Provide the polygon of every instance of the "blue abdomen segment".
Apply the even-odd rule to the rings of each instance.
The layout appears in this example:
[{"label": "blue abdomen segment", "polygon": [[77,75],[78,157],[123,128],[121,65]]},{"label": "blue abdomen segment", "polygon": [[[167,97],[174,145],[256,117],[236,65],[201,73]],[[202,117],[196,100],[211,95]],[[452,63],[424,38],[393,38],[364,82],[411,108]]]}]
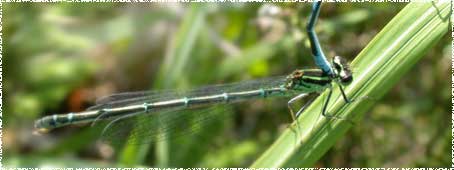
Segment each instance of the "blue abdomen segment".
[{"label": "blue abdomen segment", "polygon": [[317,1],[313,3],[311,17],[310,15],[309,21],[306,28],[307,33],[310,41],[311,49],[316,65],[325,73],[329,75],[333,75],[334,73],[331,66],[323,52],[321,47],[317,36],[314,29],[315,25],[316,22],[319,15],[321,5],[321,1]]}]

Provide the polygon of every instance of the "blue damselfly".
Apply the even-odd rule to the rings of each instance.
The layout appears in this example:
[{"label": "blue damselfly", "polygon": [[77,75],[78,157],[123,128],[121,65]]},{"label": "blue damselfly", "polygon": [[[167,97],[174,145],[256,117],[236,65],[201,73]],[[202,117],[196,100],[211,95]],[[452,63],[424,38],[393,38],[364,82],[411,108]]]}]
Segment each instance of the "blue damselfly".
[{"label": "blue damselfly", "polygon": [[[77,124],[92,124],[104,120],[111,120],[104,130],[104,136],[110,141],[127,136],[132,136],[128,142],[132,143],[137,141],[154,141],[169,137],[186,135],[195,131],[202,126],[206,121],[218,116],[216,112],[185,114],[185,110],[211,107],[215,105],[228,104],[247,100],[274,97],[292,97],[287,104],[294,121],[304,110],[304,106],[295,113],[291,106],[295,102],[311,93],[319,93],[329,88],[328,97],[322,109],[322,115],[326,116],[326,109],[332,93],[332,81],[338,84],[345,102],[350,102],[341,87],[351,82],[353,78],[347,62],[339,56],[334,57],[329,64],[322,51],[313,28],[320,9],[320,2],[315,2],[312,8],[312,13],[307,26],[307,31],[311,44],[312,52],[317,65],[321,69],[303,69],[297,70],[287,76],[278,77],[242,82],[233,84],[209,86],[182,93],[171,90],[167,91],[150,91],[118,93],[99,99],[95,106],[90,107],[87,111],[47,116],[35,121],[35,127],[43,132],[60,127]],[[193,117],[198,117],[194,121]]]},{"label": "blue damselfly", "polygon": [[[288,103],[289,108],[293,118],[297,117],[305,109],[299,109],[295,114],[290,106],[294,102],[304,97],[310,93],[320,93],[326,89],[330,89],[330,95],[333,81],[346,85],[352,81],[352,76],[348,65],[343,58],[337,56],[332,59],[333,70],[335,70],[335,76],[328,75],[319,69],[309,69],[297,70],[287,76],[278,77],[267,79],[251,81],[227,85],[217,85],[204,87],[184,93],[178,93],[173,91],[129,92],[115,94],[99,99],[96,105],[83,112],[47,116],[35,121],[35,128],[46,131],[56,128],[75,124],[92,123],[103,120],[112,120],[105,128],[107,138],[114,138],[118,139],[118,134],[128,134],[142,138],[149,138],[151,142],[165,137],[161,135],[181,136],[194,131],[193,127],[189,125],[173,124],[163,124],[160,122],[172,122],[172,118],[181,119],[185,119],[186,115],[177,113],[183,110],[188,109],[206,107],[218,104],[232,103],[247,100],[262,98],[287,96],[293,97]],[[135,122],[137,126],[145,126],[149,129],[145,131],[122,132],[117,130],[134,124],[131,118],[137,116],[143,116],[147,117],[146,122],[141,123]],[[217,115],[201,115],[199,121],[194,124],[200,123],[212,116]],[[321,113],[325,116],[325,107]]]}]

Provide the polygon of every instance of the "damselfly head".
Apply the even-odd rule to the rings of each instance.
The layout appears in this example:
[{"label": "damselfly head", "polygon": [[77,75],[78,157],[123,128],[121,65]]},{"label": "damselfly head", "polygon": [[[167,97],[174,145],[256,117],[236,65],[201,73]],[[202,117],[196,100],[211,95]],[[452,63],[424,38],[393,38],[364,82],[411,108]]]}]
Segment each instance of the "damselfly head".
[{"label": "damselfly head", "polygon": [[333,65],[336,76],[337,76],[342,84],[348,84],[352,82],[353,78],[351,70],[349,65],[345,59],[339,56],[335,56],[332,60],[332,65]]}]

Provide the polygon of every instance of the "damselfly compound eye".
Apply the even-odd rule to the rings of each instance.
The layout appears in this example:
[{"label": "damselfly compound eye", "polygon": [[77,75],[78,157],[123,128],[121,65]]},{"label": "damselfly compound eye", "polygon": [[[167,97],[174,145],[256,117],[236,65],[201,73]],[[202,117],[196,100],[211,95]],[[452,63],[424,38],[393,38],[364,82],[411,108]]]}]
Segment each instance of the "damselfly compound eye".
[{"label": "damselfly compound eye", "polygon": [[350,83],[353,80],[352,73],[348,64],[345,59],[339,56],[335,56],[332,61],[332,64],[335,70],[335,72],[340,79],[341,83],[346,84]]}]

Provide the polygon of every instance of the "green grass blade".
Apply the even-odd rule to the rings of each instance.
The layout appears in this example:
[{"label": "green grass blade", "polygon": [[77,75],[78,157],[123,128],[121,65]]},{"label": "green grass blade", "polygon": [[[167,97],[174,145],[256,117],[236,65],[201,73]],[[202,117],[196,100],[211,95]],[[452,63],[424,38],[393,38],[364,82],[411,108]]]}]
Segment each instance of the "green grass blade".
[{"label": "green grass blade", "polygon": [[[177,84],[182,81],[179,78],[182,74],[189,59],[190,54],[195,45],[198,34],[200,33],[203,27],[206,13],[205,6],[202,4],[193,4],[189,9],[188,14],[183,17],[183,22],[180,27],[168,52],[155,82],[155,88],[159,89],[160,87],[171,88]],[[121,163],[128,166],[139,165],[143,163],[150,149],[150,144],[143,144],[139,145],[126,145],[123,150],[119,158]],[[168,166],[168,144],[166,140],[156,143],[156,148],[157,166],[162,167]]]},{"label": "green grass blade", "polygon": [[[450,3],[441,1],[429,3],[410,3],[397,15],[387,25],[352,62],[352,68],[354,72],[354,82],[345,88],[348,98],[359,99],[353,103],[347,104],[343,101],[336,86],[331,100],[327,110],[329,114],[349,119],[358,122],[365,113],[371,108],[375,101],[382,97],[390,88],[394,86],[405,73],[432,47],[445,35],[449,28]],[[353,125],[347,121],[328,119],[320,116],[322,104],[328,92],[325,92],[307,108],[293,125],[283,133],[271,147],[254,163],[251,167],[310,167],[341,137],[350,127],[361,128],[360,124],[356,123]],[[359,98],[367,95],[369,99],[360,100]]]}]

